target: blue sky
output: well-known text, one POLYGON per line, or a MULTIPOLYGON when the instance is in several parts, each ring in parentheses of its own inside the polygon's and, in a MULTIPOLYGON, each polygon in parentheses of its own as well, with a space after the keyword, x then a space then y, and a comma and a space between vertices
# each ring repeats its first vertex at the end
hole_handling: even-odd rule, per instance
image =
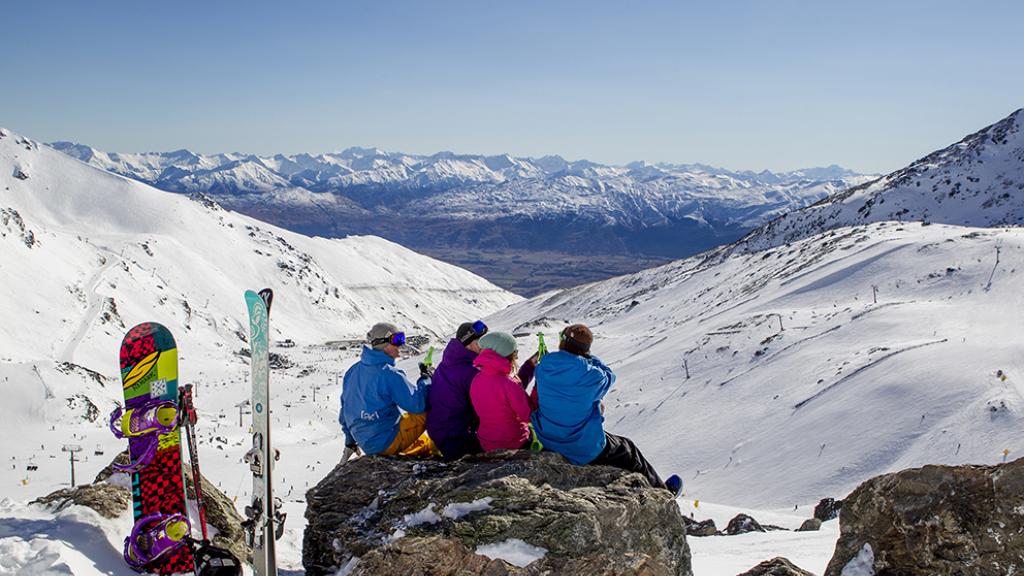
POLYGON ((701 162, 735 169, 780 170, 836 163, 861 171, 891 171, 1024 107, 1024 34, 1020 34, 1024 3, 1007 1, 965 2, 615 2, 531 1, 509 2, 172 2, 35 0, 6 4, 0 46, 0 124, 42 141, 71 140, 113 151, 192 149, 199 152, 316 153, 363 145, 413 153, 454 152, 536 156, 554 154, 603 162, 701 162))

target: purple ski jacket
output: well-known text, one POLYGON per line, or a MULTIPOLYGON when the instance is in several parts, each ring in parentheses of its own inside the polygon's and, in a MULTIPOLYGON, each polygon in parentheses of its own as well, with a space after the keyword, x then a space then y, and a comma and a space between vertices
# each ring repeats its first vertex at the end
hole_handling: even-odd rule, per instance
POLYGON ((469 395, 470 385, 478 370, 472 365, 477 354, 466 348, 461 342, 454 338, 449 341, 444 351, 442 360, 434 372, 429 394, 430 408, 427 417, 427 431, 431 439, 441 452, 445 459, 457 459, 467 454, 481 451, 476 435, 479 420, 472 406, 469 395))

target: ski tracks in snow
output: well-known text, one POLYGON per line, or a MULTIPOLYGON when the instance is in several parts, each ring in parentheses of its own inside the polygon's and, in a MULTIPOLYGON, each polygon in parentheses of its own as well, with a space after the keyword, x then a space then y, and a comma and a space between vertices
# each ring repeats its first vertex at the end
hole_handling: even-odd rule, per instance
POLYGON ((106 260, 83 284, 87 294, 88 306, 76 330, 65 343, 64 348, 58 357, 59 361, 73 363, 74 353, 101 310, 103 299, 96 291, 106 272, 116 263, 120 261, 119 257, 108 251, 108 255, 105 256, 106 260))
POLYGON ((948 342, 948 339, 944 338, 943 339, 931 341, 909 346, 896 350, 894 350, 860 367, 831 384, 809 397, 797 403, 792 407, 797 410, 826 393, 834 389, 843 383, 857 375, 899 354, 913 350, 937 344, 948 342))

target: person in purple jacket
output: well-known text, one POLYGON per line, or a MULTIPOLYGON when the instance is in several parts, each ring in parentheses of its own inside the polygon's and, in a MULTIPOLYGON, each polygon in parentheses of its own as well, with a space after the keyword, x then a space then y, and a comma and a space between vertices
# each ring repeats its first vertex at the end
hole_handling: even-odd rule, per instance
MULTIPOLYGON (((430 410, 427 415, 426 429, 429 436, 445 460, 454 460, 466 455, 483 452, 476 435, 479 424, 479 419, 472 405, 470 397, 470 385, 479 370, 472 364, 481 350, 477 340, 488 332, 488 328, 481 320, 460 324, 455 336, 446 346, 441 360, 433 374, 429 395, 430 410)), ((522 381, 531 381, 536 360, 532 358, 521 366, 519 374, 522 381)))
POLYGON ((429 398, 431 409, 428 413, 426 427, 430 438, 446 460, 455 460, 467 454, 483 452, 475 435, 479 422, 469 398, 470 384, 478 371, 473 362, 480 351, 478 339, 489 331, 487 326, 480 320, 461 324, 455 335, 446 346, 442 360, 435 369, 429 398))

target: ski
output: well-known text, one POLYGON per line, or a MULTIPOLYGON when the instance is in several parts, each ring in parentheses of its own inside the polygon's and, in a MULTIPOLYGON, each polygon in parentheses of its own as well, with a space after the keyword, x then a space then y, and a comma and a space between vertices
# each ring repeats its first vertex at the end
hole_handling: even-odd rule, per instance
POLYGON ((134 528, 125 543, 125 560, 136 570, 161 574, 188 573, 194 570, 193 554, 184 541, 189 538, 180 431, 180 411, 177 380, 177 353, 175 341, 169 330, 158 323, 138 324, 125 335, 120 348, 120 365, 125 408, 116 410, 110 420, 110 428, 116 436, 128 439, 130 464, 117 468, 131 474, 134 528), (158 547, 153 536, 157 531, 162 535, 158 547), (141 540, 150 544, 139 546, 141 540))
POLYGON ((275 540, 282 534, 284 518, 273 496, 272 485, 273 462, 280 456, 272 447, 270 429, 269 374, 269 312, 274 297, 270 288, 258 292, 246 291, 245 298, 248 310, 250 327, 250 352, 252 395, 252 447, 245 457, 253 476, 253 488, 251 504, 244 509, 247 519, 244 524, 249 542, 253 549, 253 565, 255 576, 276 576, 275 540))

